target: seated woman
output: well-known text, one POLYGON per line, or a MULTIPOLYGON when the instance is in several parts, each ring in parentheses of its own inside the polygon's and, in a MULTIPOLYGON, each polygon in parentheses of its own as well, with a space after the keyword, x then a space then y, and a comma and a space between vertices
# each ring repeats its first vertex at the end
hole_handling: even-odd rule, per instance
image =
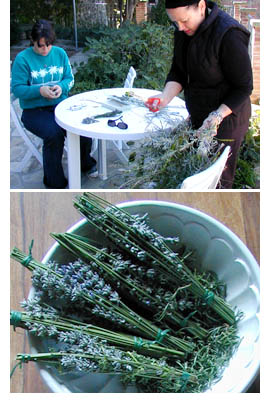
MULTIPOLYGON (((68 94, 74 83, 74 79, 70 63, 66 52, 61 48, 53 45, 55 38, 55 33, 50 23, 45 20, 40 20, 34 24, 31 34, 32 41, 31 46, 18 54, 15 59, 12 70, 12 91, 19 99, 22 110, 22 121, 27 130, 43 139, 43 154, 44 184, 47 188, 61 189, 66 187, 68 183, 63 171, 62 160, 65 136, 66 132, 55 121, 54 110, 58 103, 67 98, 68 94)), ((88 171, 91 176, 97 175, 96 162, 90 155, 92 143, 92 138, 80 137, 81 161, 81 168, 84 172, 88 171)))

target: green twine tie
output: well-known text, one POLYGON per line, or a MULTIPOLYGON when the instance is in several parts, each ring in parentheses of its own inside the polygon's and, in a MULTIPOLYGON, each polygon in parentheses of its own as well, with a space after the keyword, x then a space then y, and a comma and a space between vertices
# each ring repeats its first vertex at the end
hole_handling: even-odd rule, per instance
POLYGON ((155 340, 153 341, 144 341, 142 338, 134 336, 134 347, 135 349, 139 349, 143 347, 144 346, 148 347, 153 344, 162 344, 162 342, 167 333, 171 330, 168 329, 164 330, 159 329, 155 340))
POLYGON ((12 369, 10 375, 10 379, 11 379, 14 373, 18 366, 21 368, 23 363, 27 363, 31 358, 31 356, 26 354, 20 354, 21 358, 19 362, 16 364, 15 365, 12 369))
POLYGON ((11 311, 10 316, 10 324, 13 325, 14 332, 15 331, 17 326, 19 326, 20 321, 21 323, 22 317, 22 313, 18 311, 11 311))
POLYGON ((159 329, 155 340, 153 343, 156 343, 161 344, 163 340, 166 335, 170 330, 169 329, 163 330, 159 329))
POLYGON ((214 301, 215 295, 212 291, 208 290, 205 290, 205 292, 203 296, 203 298, 205 301, 207 305, 213 304, 211 303, 214 301))
POLYGON ((28 256, 25 257, 21 262, 21 263, 23 266, 28 267, 28 266, 31 261, 33 257, 32 256, 32 249, 34 241, 33 238, 32 240, 29 247, 29 252, 28 256))
POLYGON ((134 337, 134 347, 135 349, 139 349, 146 345, 146 344, 149 345, 149 343, 148 343, 141 338, 139 337, 134 337))
POLYGON ((185 372, 183 372, 180 378, 181 385, 181 389, 184 391, 186 388, 190 375, 189 373, 185 372))

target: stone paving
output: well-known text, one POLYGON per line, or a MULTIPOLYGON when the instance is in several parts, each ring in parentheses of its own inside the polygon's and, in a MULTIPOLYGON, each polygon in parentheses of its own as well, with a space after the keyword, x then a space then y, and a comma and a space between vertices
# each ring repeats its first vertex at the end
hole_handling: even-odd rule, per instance
MULTIPOLYGON (((43 168, 34 156, 32 157, 25 168, 20 172, 15 172, 16 168, 27 150, 27 146, 21 137, 17 135, 13 121, 11 119, 10 130, 11 134, 10 147, 10 185, 11 189, 45 189, 43 182, 43 168)), ((107 151, 108 173, 108 179, 103 181, 100 177, 94 178, 89 178, 86 174, 82 174, 81 187, 84 189, 118 189, 124 181, 124 171, 126 168, 120 161, 110 147, 108 141, 107 151)), ((74 71, 76 70, 76 66, 87 60, 87 53, 83 53, 80 48, 77 52, 69 45, 67 52, 74 54, 69 57, 74 71)), ((124 151, 127 156, 132 151, 139 146, 138 142, 131 144, 130 149, 124 151)), ((63 165, 66 176, 67 176, 67 157, 64 153, 63 161, 63 165)), ((39 148, 42 152, 42 141, 37 138, 39 142, 39 148)), ((21 47, 17 47, 18 51, 22 50, 26 46, 22 43, 21 47)), ((19 111, 20 109, 18 101, 14 102, 19 111)), ((16 52, 13 48, 13 59, 16 52)))
MULTIPOLYGON (((10 163, 11 161, 10 170, 10 185, 11 189, 45 189, 43 182, 43 168, 35 157, 31 157, 25 168, 20 172, 15 172, 16 168, 27 150, 27 146, 21 137, 16 136, 16 128, 11 120, 11 146, 10 163)), ((108 179, 103 181, 100 177, 94 178, 89 178, 86 174, 82 174, 81 183, 81 187, 84 189, 116 189, 124 183, 124 172, 127 167, 123 165, 111 148, 108 141, 107 147, 108 179)), ((64 152, 63 161, 63 166, 66 177, 68 176, 67 157, 66 151, 64 152)), ((137 143, 132 143, 129 149, 124 151, 124 152, 128 158, 129 153, 140 145, 137 143)), ((42 141, 38 139, 38 147, 42 152, 42 141)))

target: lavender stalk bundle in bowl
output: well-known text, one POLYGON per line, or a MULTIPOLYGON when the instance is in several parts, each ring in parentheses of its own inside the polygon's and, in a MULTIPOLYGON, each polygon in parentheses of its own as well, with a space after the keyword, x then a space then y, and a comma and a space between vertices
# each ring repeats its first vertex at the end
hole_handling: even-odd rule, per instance
MULTIPOLYGON (((172 203, 152 201, 138 201, 119 204, 117 208, 106 203, 92 194, 86 193, 73 203, 84 218, 63 234, 51 234, 58 242, 47 253, 41 264, 50 266, 50 272, 35 273, 29 303, 40 293, 40 281, 46 288, 46 295, 52 309, 46 309, 46 321, 47 315, 59 323, 57 341, 51 328, 51 337, 36 324, 28 322, 28 330, 40 329, 41 336, 30 334, 31 354, 51 353, 51 359, 36 358, 45 381, 53 392, 208 392, 245 392, 254 380, 259 369, 259 270, 256 261, 241 240, 222 224, 205 214, 190 208, 172 203), (60 288, 64 294, 63 275, 67 286, 77 288, 69 296, 72 301, 67 301, 67 294, 60 295, 60 288), (80 333, 73 334, 71 327, 73 322, 79 327, 80 333), (58 300, 53 300, 53 292, 57 286, 58 300)), ((34 303, 26 307, 28 319, 30 307, 32 315, 39 305, 34 303)))

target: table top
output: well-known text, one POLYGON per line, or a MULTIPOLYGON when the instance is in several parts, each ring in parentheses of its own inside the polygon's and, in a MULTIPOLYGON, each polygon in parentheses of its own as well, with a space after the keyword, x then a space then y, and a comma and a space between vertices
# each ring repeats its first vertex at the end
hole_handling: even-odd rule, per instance
MULTIPOLYGON (((159 192, 120 192, 96 192, 97 195, 115 204, 126 201, 139 200, 156 200, 173 202, 189 206, 206 213, 220 221, 233 231, 247 246, 259 263, 260 249, 260 220, 259 216, 260 202, 260 192, 218 192, 200 193, 178 191, 170 192, 163 191, 159 192)), ((64 232, 81 218, 73 206, 73 200, 78 193, 67 192, 63 193, 57 192, 20 192, 11 192, 10 196, 11 200, 10 206, 11 224, 10 228, 11 236, 11 247, 16 246, 27 253, 30 242, 34 238, 33 256, 40 261, 55 241, 49 236, 50 232, 64 232)), ((11 380, 11 393, 46 393, 50 391, 42 381, 37 368, 30 362, 21 368, 17 368, 11 380)), ((11 309, 20 310, 19 304, 22 299, 27 298, 31 284, 31 273, 23 268, 19 263, 11 260, 10 276, 11 280, 10 290, 11 294, 11 309)), ((25 331, 17 327, 15 333, 11 327, 11 354, 10 358, 11 364, 10 371, 15 364, 16 353, 25 353, 29 351, 28 342, 25 331)), ((248 391, 252 393, 259 393, 259 377, 248 391)))
POLYGON ((102 139, 115 140, 131 140, 140 139, 150 134, 162 129, 171 129, 177 125, 183 119, 187 118, 188 114, 183 100, 177 97, 174 98, 166 109, 155 113, 151 112, 144 104, 148 97, 161 93, 155 90, 134 88, 130 89, 124 88, 113 88, 111 89, 102 89, 82 93, 69 97, 60 103, 55 110, 55 117, 58 124, 66 130, 79 135, 102 139), (122 130, 116 127, 110 127, 107 123, 108 119, 115 119, 122 115, 123 121, 128 125, 128 129, 122 130), (120 112, 112 117, 100 117, 100 115, 111 113, 114 109, 120 112), (126 93, 131 93, 133 96, 127 96, 126 93), (104 106, 98 103, 106 104, 108 107, 104 106))

